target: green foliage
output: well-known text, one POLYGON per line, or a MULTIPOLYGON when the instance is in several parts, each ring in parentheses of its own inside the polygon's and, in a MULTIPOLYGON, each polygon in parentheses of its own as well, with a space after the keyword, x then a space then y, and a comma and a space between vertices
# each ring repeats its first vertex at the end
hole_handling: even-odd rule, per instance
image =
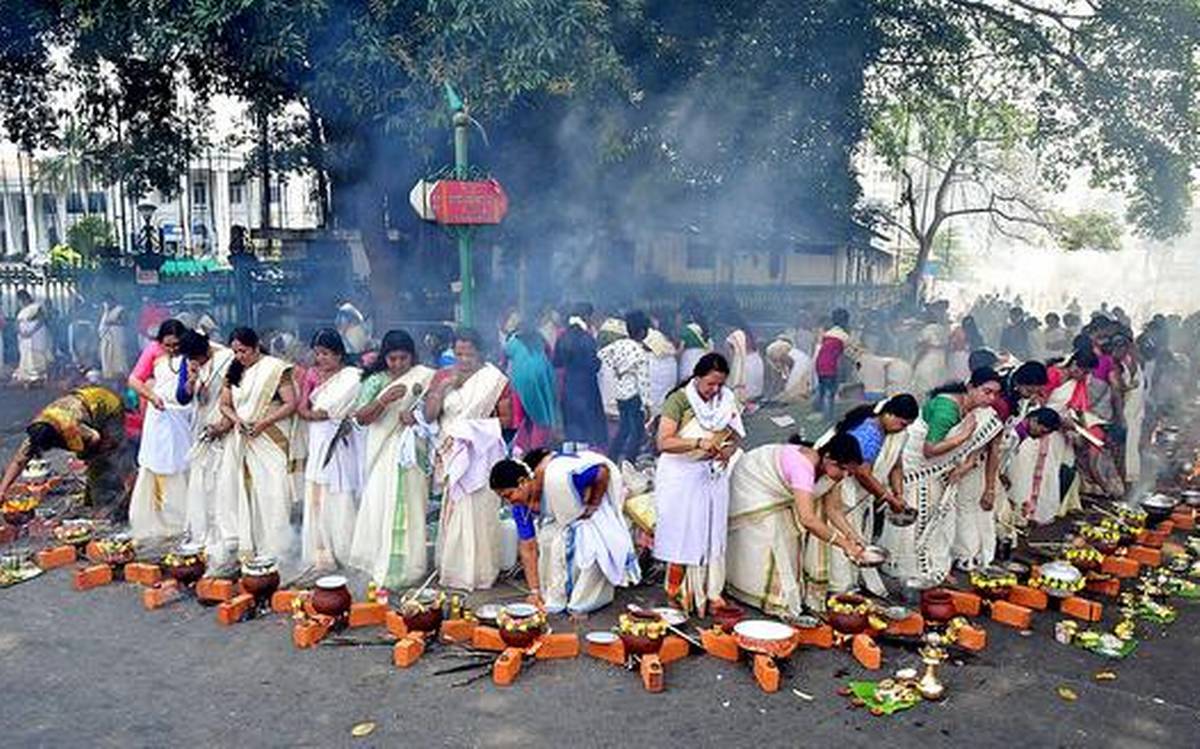
POLYGON ((67 245, 85 258, 93 258, 102 250, 114 244, 114 236, 113 227, 100 215, 89 215, 81 218, 68 228, 66 234, 67 245))
POLYGON ((1055 216, 1055 237, 1059 246, 1066 251, 1093 250, 1113 252, 1121 249, 1123 231, 1121 222, 1117 216, 1101 211, 1090 210, 1070 215, 1055 216))
POLYGON ((1196 96, 1200 66, 1200 5, 1192 0, 1091 0, 1087 2, 1008 0, 876 0, 877 17, 887 42, 871 80, 872 110, 884 111, 897 99, 952 100, 971 93, 955 88, 964 71, 980 71, 1002 83, 1006 99, 1030 124, 1027 143, 1037 155, 1042 177, 1050 186, 1061 186, 1072 170, 1088 168, 1095 185, 1120 192, 1126 197, 1129 221, 1143 234, 1162 239, 1185 232, 1191 200, 1191 172, 1200 160, 1200 110, 1196 96))

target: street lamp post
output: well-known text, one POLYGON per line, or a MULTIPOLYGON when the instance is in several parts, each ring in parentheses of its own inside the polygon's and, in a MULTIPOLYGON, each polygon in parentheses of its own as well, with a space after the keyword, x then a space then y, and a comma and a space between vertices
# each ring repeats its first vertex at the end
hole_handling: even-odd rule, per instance
POLYGON ((157 206, 148 202, 144 202, 137 205, 137 210, 144 222, 143 230, 145 243, 144 252, 147 253, 153 252, 154 246, 154 231, 152 223, 153 217, 157 210, 157 206))
MULTIPOLYGON (((474 291, 472 242, 474 230, 473 226, 460 226, 456 232, 459 258, 461 292, 460 299, 462 324, 469 327, 474 325, 474 291)), ((453 114, 455 161, 454 173, 457 180, 467 180, 469 172, 468 143, 470 118, 465 109, 457 108, 453 114)))

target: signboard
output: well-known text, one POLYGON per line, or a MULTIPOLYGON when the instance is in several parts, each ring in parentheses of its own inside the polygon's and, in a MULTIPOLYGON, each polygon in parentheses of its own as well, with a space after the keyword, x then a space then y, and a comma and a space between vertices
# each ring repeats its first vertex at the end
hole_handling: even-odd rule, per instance
POLYGON ((418 216, 422 219, 428 221, 435 221, 435 216, 430 198, 434 187, 436 183, 423 180, 419 180, 414 186, 410 192, 409 197, 410 204, 418 216))
POLYGON ((156 269, 147 269, 136 267, 135 279, 137 285, 159 285, 159 271, 156 269))
POLYGON ((439 180, 433 183, 419 181, 410 193, 410 203, 421 218, 445 225, 480 225, 499 224, 507 212, 508 204, 507 196, 498 181, 490 179, 477 181, 451 180, 439 180))

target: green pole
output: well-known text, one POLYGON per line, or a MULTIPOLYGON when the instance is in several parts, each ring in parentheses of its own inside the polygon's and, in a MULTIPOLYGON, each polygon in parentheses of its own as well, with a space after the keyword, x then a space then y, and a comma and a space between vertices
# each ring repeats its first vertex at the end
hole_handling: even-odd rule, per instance
MULTIPOLYGON (((463 226, 457 228, 457 235, 460 271, 460 323, 465 326, 473 326, 475 321, 474 314, 474 291, 472 245, 472 227, 463 226)), ((455 178, 461 180, 468 179, 468 139, 469 117, 466 112, 460 109, 453 114, 455 157, 455 178)))

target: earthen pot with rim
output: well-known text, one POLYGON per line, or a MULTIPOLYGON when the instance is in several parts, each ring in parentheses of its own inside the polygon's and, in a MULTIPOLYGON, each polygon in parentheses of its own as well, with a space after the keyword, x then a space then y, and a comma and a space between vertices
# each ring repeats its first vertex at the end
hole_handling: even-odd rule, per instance
POLYGON ((349 612, 352 602, 352 596, 347 585, 347 579, 340 575, 329 575, 318 579, 315 584, 310 601, 312 608, 316 613, 338 619, 344 618, 349 612))
MULTIPOLYGON (((829 625, 840 634, 853 635, 863 632, 868 626, 868 615, 864 612, 836 612, 830 609, 827 615, 829 625)), ((851 593, 843 593, 835 596, 833 600, 839 604, 857 608, 861 607, 866 603, 866 599, 859 595, 851 593)))
POLYGON ((661 633, 656 636, 649 634, 635 634, 629 627, 621 626, 618 633, 624 645, 626 653, 630 655, 646 655, 658 653, 661 649, 666 629, 665 622, 658 613, 648 610, 636 610, 630 609, 623 615, 631 626, 644 625, 661 625, 661 633))
POLYGON ((174 553, 175 560, 170 561, 164 560, 163 565, 169 576, 185 587, 193 585, 203 576, 207 568, 206 560, 204 554, 204 547, 198 544, 189 543, 181 545, 174 553))
POLYGON ((745 611, 741 608, 735 605, 729 604, 713 606, 711 610, 711 617, 714 624, 727 634, 733 632, 734 627, 746 617, 745 611))
POLYGON ((433 632, 439 628, 443 619, 443 597, 436 591, 427 590, 423 592, 418 599, 404 602, 399 610, 407 629, 414 632, 433 632))
POLYGON ((241 569, 241 584, 246 593, 250 594, 260 603, 270 598, 280 585, 280 576, 275 558, 268 556, 259 556, 243 563, 241 569))
POLYGON ((939 623, 947 622, 958 614, 952 594, 944 588, 935 588, 923 592, 921 599, 921 614, 928 621, 939 623))

